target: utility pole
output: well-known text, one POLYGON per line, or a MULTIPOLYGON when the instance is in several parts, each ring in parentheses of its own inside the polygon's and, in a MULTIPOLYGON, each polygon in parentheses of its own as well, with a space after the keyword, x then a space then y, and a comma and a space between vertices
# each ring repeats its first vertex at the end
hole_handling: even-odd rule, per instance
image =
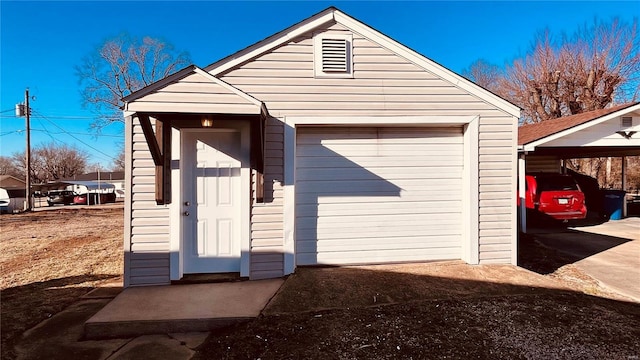
POLYGON ((30 175, 31 165, 30 166, 31 161, 30 148, 31 150, 30 141, 30 116, 29 93, 28 87, 25 91, 25 104, 16 104, 16 116, 20 117, 24 116, 26 120, 26 143, 25 160, 26 164, 25 185, 25 190, 26 202, 25 211, 29 211, 32 209, 31 198, 31 179, 30 175))
POLYGON ((25 114, 26 122, 26 190, 27 206, 26 211, 30 211, 32 209, 31 202, 31 179, 30 172, 31 168, 30 135, 30 116, 29 93, 28 87, 25 91, 25 95, 26 115, 25 114))

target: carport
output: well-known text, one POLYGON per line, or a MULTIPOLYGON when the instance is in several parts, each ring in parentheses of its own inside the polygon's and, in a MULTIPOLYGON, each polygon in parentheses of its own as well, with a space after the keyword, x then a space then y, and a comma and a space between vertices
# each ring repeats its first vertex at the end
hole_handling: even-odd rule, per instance
POLYGON ((622 187, 626 190, 626 156, 640 156, 640 102, 635 102, 546 121, 534 124, 527 124, 519 127, 518 140, 518 187, 520 199, 520 227, 522 232, 527 233, 527 220, 525 200, 525 174, 532 172, 553 172, 562 173, 566 172, 565 159, 608 157, 622 157, 622 187))

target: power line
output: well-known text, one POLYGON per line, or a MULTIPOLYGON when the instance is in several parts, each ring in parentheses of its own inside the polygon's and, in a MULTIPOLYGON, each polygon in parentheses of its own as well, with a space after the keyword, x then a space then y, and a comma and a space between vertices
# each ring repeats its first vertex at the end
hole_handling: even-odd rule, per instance
POLYGON ((15 111, 15 109, 10 109, 6 110, 0 111, 0 113, 4 113, 12 111, 15 111))
POLYGON ((109 159, 112 160, 116 160, 116 158, 97 149, 90 145, 73 135, 68 132, 63 128, 59 126, 54 122, 42 114, 40 112, 39 115, 40 116, 51 123, 54 126, 59 129, 64 133, 68 135, 89 148, 105 156, 109 159))
MULTIPOLYGON (((50 134, 56 134, 54 135, 61 134, 66 134, 83 135, 87 136, 104 137, 120 138, 124 137, 120 135, 115 135, 95 134, 88 133, 72 132, 51 132, 45 128, 46 129, 36 129, 32 128, 31 130, 34 131, 47 132, 50 134)), ((42 124, 44 128, 44 126, 42 123, 41 126, 42 124)))

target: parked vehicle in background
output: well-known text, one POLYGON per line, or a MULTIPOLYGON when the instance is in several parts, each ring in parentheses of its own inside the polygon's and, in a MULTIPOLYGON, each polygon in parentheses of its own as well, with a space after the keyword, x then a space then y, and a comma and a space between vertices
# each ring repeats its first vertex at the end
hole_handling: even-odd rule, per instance
POLYGON ((10 203, 10 198, 8 193, 6 189, 0 188, 0 213, 8 212, 9 207, 10 203))
POLYGON ((74 203, 74 198, 76 194, 72 191, 68 190, 50 190, 48 193, 47 202, 49 206, 54 206, 52 205, 59 204, 68 205, 74 203))
MULTIPOLYGON (((571 220, 584 219, 587 214, 587 209, 585 203, 585 196, 572 176, 560 174, 541 173, 539 174, 532 174, 524 176, 526 180, 525 189, 525 204, 527 209, 539 218, 544 217, 545 215, 557 220, 571 220)), ((518 205, 521 199, 518 196, 518 205)))
POLYGON ((101 204, 112 203, 116 201, 116 193, 103 193, 99 194, 99 199, 97 193, 85 193, 83 194, 78 194, 74 197, 73 202, 74 204, 85 205, 89 204, 90 205, 101 204))

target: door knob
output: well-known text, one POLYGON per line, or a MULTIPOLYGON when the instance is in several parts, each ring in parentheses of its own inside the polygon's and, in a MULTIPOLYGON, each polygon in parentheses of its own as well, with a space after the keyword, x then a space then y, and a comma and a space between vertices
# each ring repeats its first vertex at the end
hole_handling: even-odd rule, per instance
POLYGON ((186 206, 190 206, 190 202, 189 201, 185 201, 187 202, 184 202, 185 207, 186 206))
POLYGON ((189 216, 190 215, 188 211, 186 211, 182 214, 185 216, 189 216))

